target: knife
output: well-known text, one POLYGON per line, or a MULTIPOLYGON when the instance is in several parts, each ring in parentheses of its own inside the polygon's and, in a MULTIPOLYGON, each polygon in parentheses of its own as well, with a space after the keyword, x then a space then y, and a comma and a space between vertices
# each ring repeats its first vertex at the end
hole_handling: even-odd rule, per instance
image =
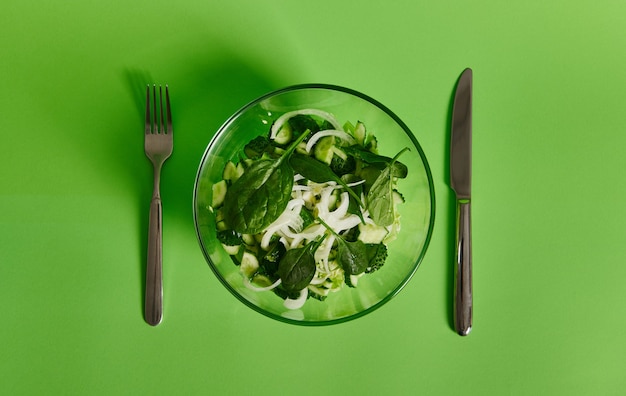
POLYGON ((458 81, 454 99, 451 126, 450 155, 450 177, 451 187, 456 195, 456 235, 455 252, 456 260, 454 274, 455 281, 454 298, 454 321, 455 331, 460 335, 465 336, 470 333, 472 326, 472 272, 471 239, 471 152, 472 130, 472 70, 468 68, 463 71, 458 81))

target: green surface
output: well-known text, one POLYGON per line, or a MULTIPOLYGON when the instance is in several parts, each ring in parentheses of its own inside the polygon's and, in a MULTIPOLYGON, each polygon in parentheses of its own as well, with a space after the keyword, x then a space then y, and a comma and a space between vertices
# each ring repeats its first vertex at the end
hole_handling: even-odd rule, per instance
POLYGON ((10 395, 69 394, 319 394, 320 389, 328 394, 619 395, 626 391, 626 339, 624 218, 626 119, 624 88, 626 84, 626 4, 622 0, 501 2, 492 0, 351 2, 342 0, 296 1, 103 1, 33 2, 9 0, 0 4, 0 124, 2 128, 2 165, 0 179, 0 393, 10 395), (273 89, 305 81, 344 85, 376 98, 397 113, 416 134, 431 164, 437 196, 436 228, 423 264, 407 287, 386 306, 359 320, 323 328, 308 328, 271 321, 241 304, 217 281, 202 257, 193 228, 191 197, 196 169, 207 142, 224 120, 246 102, 273 89), (474 69, 474 170, 473 211, 475 320, 472 335, 462 339, 451 328, 453 205, 447 182, 447 131, 453 85, 465 66, 474 69), (163 171, 165 308, 163 324, 153 329, 142 320, 142 300, 151 168, 143 152, 143 83, 169 83, 175 122, 175 148, 163 171))

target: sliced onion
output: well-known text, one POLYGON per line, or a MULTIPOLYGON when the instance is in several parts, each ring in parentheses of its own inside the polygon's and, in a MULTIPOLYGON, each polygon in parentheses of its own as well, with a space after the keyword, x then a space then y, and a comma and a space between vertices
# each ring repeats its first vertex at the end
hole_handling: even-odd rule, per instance
POLYGON ((300 296, 296 299, 288 299, 290 298, 285 299, 284 304, 285 307, 292 310, 301 308, 303 306, 307 299, 308 295, 308 290, 309 289, 305 288, 304 289, 300 291, 300 296))
POLYGON ((333 136, 341 139, 346 141, 350 144, 355 144, 356 142, 354 138, 350 135, 344 131, 334 129, 336 130, 325 130, 317 132, 311 136, 309 140, 306 145, 306 151, 310 152, 315 143, 322 138, 328 136, 333 136))
POLYGON ((312 240, 324 234, 326 229, 320 224, 315 224, 308 227, 297 235, 292 241, 289 248, 296 248, 304 240, 312 240))
POLYGON ((273 224, 268 227, 262 237, 260 245, 264 249, 268 249, 270 241, 273 235, 284 226, 290 223, 291 219, 282 216, 278 219, 273 224))
POLYGON ((302 227, 302 220, 300 217, 300 211, 305 202, 300 197, 289 201, 286 208, 280 216, 271 224, 266 228, 261 240, 261 247, 267 250, 272 236, 278 231, 286 229, 290 226, 295 229, 302 227))
POLYGON ((338 122, 332 114, 321 110, 315 109, 302 109, 285 113, 276 120, 272 126, 270 136, 271 140, 275 138, 278 132, 285 122, 291 118, 297 115, 315 115, 327 121, 336 129, 340 130, 341 128, 338 122))
POLYGON ((339 206, 332 212, 331 213, 332 216, 339 217, 344 217, 347 213, 347 212, 349 205, 349 196, 348 192, 343 192, 340 196, 341 201, 340 202, 339 206))
MULTIPOLYGON (((353 187, 358 185, 366 183, 364 179, 354 182, 345 184, 349 187, 353 187)), ((338 186, 341 187, 343 186, 338 186)))
POLYGON ((299 213, 300 208, 305 204, 304 200, 300 198, 296 198, 294 199, 293 199, 288 202, 286 210, 290 210, 293 211, 294 209, 295 208, 299 206, 298 211, 299 213))
POLYGON ((321 262, 324 270, 327 274, 331 272, 329 265, 329 256, 333 245, 335 241, 335 236, 332 234, 326 238, 316 251, 314 255, 316 262, 321 262))
POLYGON ((318 274, 316 274, 316 276, 311 280, 310 285, 319 285, 324 284, 325 280, 326 282, 326 277, 317 277, 318 274))
POLYGON ((258 287, 253 285, 248 278, 244 276, 243 279, 243 283, 245 287, 256 292, 260 292, 267 291, 274 289, 276 287, 281 284, 282 280, 280 278, 275 282, 271 285, 266 287, 258 287))

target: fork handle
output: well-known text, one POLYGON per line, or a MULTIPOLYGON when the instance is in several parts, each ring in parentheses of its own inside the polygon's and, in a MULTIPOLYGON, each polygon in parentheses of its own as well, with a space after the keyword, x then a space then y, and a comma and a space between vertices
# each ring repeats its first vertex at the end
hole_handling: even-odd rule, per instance
POLYGON ((148 250, 147 255, 146 285, 145 296, 145 319, 149 325, 156 326, 161 322, 163 309, 162 261, 162 206, 160 197, 153 197, 151 202, 149 220, 148 250))

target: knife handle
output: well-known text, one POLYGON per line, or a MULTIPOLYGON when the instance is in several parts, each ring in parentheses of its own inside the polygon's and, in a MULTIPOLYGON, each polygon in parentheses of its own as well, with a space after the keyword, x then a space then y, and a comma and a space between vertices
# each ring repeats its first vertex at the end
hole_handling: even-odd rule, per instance
POLYGON ((472 326, 472 271, 471 238, 471 205, 469 200, 457 200, 456 254, 455 279, 454 312, 454 323, 456 332, 460 335, 464 336, 470 333, 472 326))

